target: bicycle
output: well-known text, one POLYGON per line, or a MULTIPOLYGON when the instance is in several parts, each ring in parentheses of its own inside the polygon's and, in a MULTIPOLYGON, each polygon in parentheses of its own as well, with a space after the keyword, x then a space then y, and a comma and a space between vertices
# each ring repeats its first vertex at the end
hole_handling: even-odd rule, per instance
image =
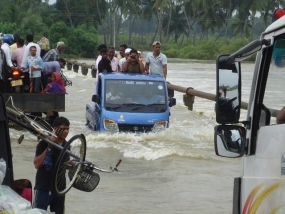
MULTIPOLYGON (((40 139, 41 139, 48 143, 49 145, 61 150, 60 154, 57 161, 53 172, 52 185, 54 192, 58 195, 64 195, 73 187, 77 189, 82 191, 89 192, 93 191, 98 185, 100 181, 100 175, 92 170, 95 170, 107 173, 111 173, 115 171, 118 171, 117 168, 121 162, 121 160, 118 161, 114 168, 110 166, 110 169, 104 169, 100 168, 93 163, 89 161, 85 160, 86 154, 86 140, 84 134, 78 134, 73 136, 63 147, 53 142, 49 138, 52 136, 57 137, 53 132, 53 128, 41 118, 36 118, 33 116, 25 113, 19 109, 15 107, 13 103, 13 99, 10 97, 6 104, 6 110, 8 119, 16 123, 29 131, 40 139), (13 108, 8 107, 7 104, 10 99, 13 108)), ((23 139, 22 135, 18 141, 18 143, 21 143, 23 139)))
POLYGON ((64 83, 64 86, 72 86, 72 81, 67 79, 65 75, 64 75, 62 70, 60 70, 60 74, 62 79, 63 79, 64 83))

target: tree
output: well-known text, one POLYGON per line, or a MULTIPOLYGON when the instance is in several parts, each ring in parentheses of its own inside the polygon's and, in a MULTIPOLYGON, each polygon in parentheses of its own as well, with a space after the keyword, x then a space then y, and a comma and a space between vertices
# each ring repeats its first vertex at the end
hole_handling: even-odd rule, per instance
POLYGON ((79 55, 77 54, 81 52, 81 57, 94 57, 96 53, 96 48, 98 45, 97 30, 93 27, 88 26, 83 24, 71 29, 71 33, 69 37, 68 36, 67 44, 68 42, 67 49, 69 50, 69 54, 79 55))
POLYGON ((158 31, 159 33, 159 40, 162 41, 162 35, 163 31, 162 33, 163 23, 163 15, 167 5, 168 5, 168 0, 151 0, 155 2, 153 6, 155 8, 157 17, 158 19, 157 29, 155 34, 153 38, 151 44, 155 40, 156 34, 158 31))
POLYGON ((168 37, 169 35, 173 35, 174 37, 174 42, 177 43, 178 41, 178 39, 182 34, 187 35, 187 28, 185 28, 185 25, 187 25, 183 12, 180 5, 175 5, 172 13, 171 19, 168 20, 168 22, 164 22, 163 28, 165 33, 165 36, 168 37))
POLYGON ((70 34, 70 30, 64 22, 57 22, 52 25, 50 29, 50 34, 49 39, 51 43, 51 45, 54 44, 54 46, 57 42, 62 40, 63 39, 67 39, 70 34))
POLYGON ((107 9, 106 5, 106 1, 102 0, 57 0, 56 5, 55 3, 55 8, 59 11, 58 16, 60 16, 62 21, 63 21, 68 25, 72 27, 74 27, 78 25, 85 24, 96 27, 95 26, 100 23, 100 14, 102 14, 106 13, 106 9, 107 9))

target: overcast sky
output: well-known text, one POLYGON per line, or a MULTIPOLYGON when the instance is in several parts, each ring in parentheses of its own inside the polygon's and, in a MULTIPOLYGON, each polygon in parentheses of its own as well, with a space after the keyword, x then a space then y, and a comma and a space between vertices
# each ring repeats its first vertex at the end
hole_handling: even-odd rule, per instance
POLYGON ((49 4, 54 4, 56 1, 57 0, 49 0, 49 4))

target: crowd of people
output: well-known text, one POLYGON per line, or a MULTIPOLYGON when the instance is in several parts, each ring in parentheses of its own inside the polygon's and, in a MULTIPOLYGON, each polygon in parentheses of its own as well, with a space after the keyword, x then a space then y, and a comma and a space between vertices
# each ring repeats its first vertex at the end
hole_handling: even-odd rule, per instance
POLYGON ((167 58, 161 51, 161 44, 159 41, 155 41, 152 45, 153 51, 148 53, 145 60, 145 65, 143 62, 143 56, 141 52, 134 48, 130 48, 125 44, 120 45, 119 50, 119 54, 116 56, 114 47, 108 47, 104 44, 99 45, 97 49, 98 51, 98 56, 96 59, 95 67, 97 70, 94 89, 94 94, 97 94, 97 90, 98 74, 104 72, 111 73, 116 72, 129 73, 148 74, 159 75, 165 78, 167 77, 167 58))
MULTIPOLYGON (((11 79, 12 70, 21 69, 24 76, 23 82, 26 82, 29 87, 24 89, 24 92, 33 93, 54 93, 50 89, 55 83, 51 84, 53 81, 62 85, 59 87, 61 94, 66 92, 65 88, 60 79, 62 77, 51 78, 51 75, 54 71, 59 73, 66 63, 64 59, 60 57, 60 53, 64 52, 65 46, 64 42, 58 42, 56 48, 50 49, 48 39, 44 37, 35 44, 33 34, 26 35, 25 40, 18 34, 4 34, 0 40, 1 45, 0 58, 0 64, 4 65, 0 67, 0 92, 4 92, 9 93, 13 92, 11 85, 8 79, 11 79)), ((97 73, 96 78, 98 78, 98 73, 105 72, 118 72, 129 73, 152 74, 160 75, 166 78, 167 74, 167 58, 161 51, 161 44, 159 41, 155 41, 152 45, 154 51, 147 54, 144 65, 142 53, 134 48, 130 48, 123 44, 119 46, 119 54, 117 55, 114 47, 107 47, 105 44, 99 45, 97 49, 99 54, 96 60, 96 65, 97 73)))
POLYGON ((99 54, 96 60, 97 78, 98 73, 105 72, 115 72, 130 73, 151 74, 160 75, 166 78, 167 74, 167 58, 161 51, 161 44, 158 40, 152 43, 153 52, 148 53, 145 60, 145 65, 143 62, 143 57, 140 51, 134 48, 130 48, 125 44, 120 45, 119 50, 119 55, 115 54, 115 47, 108 47, 104 44, 99 45, 97 49, 99 54))
POLYGON ((62 42, 58 42, 56 48, 50 49, 48 39, 44 37, 36 43, 34 42, 34 38, 32 34, 26 35, 25 40, 18 34, 4 34, 0 39, 1 50, 0 51, 0 74, 0 92, 4 92, 9 93, 13 92, 12 87, 9 80, 12 76, 12 71, 17 70, 21 70, 24 77, 23 82, 30 87, 22 89, 25 93, 53 93, 45 87, 53 85, 52 81, 59 83, 60 92, 56 93, 65 93, 65 87, 62 80, 60 81, 55 81, 62 78, 60 76, 52 79, 51 76, 54 72, 61 73, 61 68, 64 68, 66 63, 64 59, 60 58, 60 54, 65 48, 65 44, 62 42))

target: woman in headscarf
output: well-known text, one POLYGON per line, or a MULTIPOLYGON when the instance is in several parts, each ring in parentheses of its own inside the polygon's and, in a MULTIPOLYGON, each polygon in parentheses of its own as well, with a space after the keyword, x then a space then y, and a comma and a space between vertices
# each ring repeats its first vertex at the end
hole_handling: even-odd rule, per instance
POLYGON ((66 89, 65 88, 64 83, 59 73, 55 72, 54 71, 51 75, 51 80, 52 82, 47 85, 43 92, 44 93, 66 93, 66 89))

